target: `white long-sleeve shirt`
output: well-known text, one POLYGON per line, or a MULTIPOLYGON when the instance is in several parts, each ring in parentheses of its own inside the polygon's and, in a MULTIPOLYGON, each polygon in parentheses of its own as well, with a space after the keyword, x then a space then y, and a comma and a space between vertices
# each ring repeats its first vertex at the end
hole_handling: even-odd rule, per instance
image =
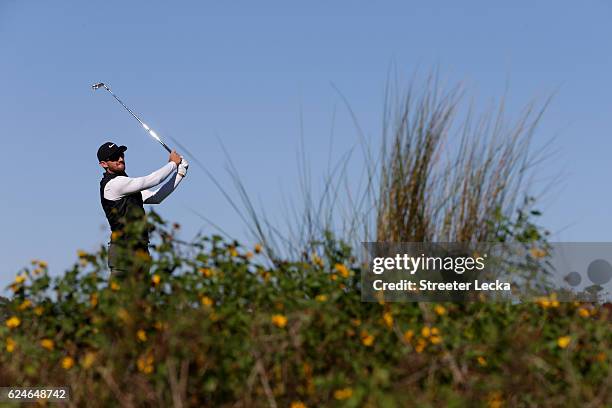
POLYGON ((178 168, 175 162, 170 162, 147 176, 137 177, 118 176, 109 181, 104 188, 104 198, 111 201, 115 201, 135 192, 141 192, 144 204, 159 204, 179 185, 183 177, 177 173, 158 189, 150 190, 148 189, 163 182, 171 174, 178 168))

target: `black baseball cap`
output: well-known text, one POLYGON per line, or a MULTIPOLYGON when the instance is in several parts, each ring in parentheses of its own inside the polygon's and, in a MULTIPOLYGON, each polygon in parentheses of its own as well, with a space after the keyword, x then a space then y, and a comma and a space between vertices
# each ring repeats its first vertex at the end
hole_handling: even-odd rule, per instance
POLYGON ((97 152, 97 157, 99 161, 105 161, 114 155, 118 153, 122 153, 127 150, 127 146, 120 146, 112 142, 106 142, 100 146, 97 152))

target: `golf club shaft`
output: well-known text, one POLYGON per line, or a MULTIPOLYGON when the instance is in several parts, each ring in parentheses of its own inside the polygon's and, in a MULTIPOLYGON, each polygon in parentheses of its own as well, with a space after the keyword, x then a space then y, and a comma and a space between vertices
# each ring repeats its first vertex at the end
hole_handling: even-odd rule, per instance
POLYGON ((101 88, 99 87, 104 87, 115 99, 118 102, 136 119, 152 138, 159 142, 170 154, 172 150, 160 139, 158 135, 131 110, 115 95, 107 85, 103 83, 98 83, 100 84, 95 84, 91 87, 95 90, 101 88))

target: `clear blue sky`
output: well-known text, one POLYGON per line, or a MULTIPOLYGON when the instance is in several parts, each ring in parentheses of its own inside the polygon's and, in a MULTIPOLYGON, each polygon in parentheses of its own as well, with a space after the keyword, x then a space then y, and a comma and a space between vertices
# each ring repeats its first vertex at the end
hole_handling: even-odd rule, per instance
MULTIPOLYGON (((303 116, 305 144, 314 178, 326 167, 333 112, 336 110, 334 152, 337 157, 359 141, 338 93, 329 85, 333 83, 347 96, 368 138, 374 141, 380 136, 383 89, 390 63, 406 76, 438 66, 441 76, 451 82, 463 79, 470 94, 483 104, 502 95, 508 85, 510 111, 516 111, 530 100, 558 92, 537 134, 540 141, 556 136, 557 155, 546 163, 542 174, 564 173, 561 184, 542 202, 543 220, 558 241, 612 241, 611 191, 609 187, 612 143, 612 54, 610 50, 612 7, 604 1, 575 2, 565 1, 465 2, 377 2, 349 1, 326 2, 98 1, 42 1, 0 0, 0 129, 3 157, 0 162, 4 176, 0 206, 0 281, 6 285, 32 257, 47 260, 54 275, 73 263, 77 249, 93 250, 107 240, 108 228, 98 198, 101 172, 94 153, 102 141, 110 140, 130 146, 126 157, 128 175, 143 175, 163 165, 167 156, 107 94, 93 94, 90 84, 104 80, 161 135, 172 135, 195 151, 220 180, 229 183, 219 138, 230 152, 250 192, 275 214, 283 193, 291 197, 297 188, 296 152, 299 146, 300 112, 303 116)), ((158 209, 164 217, 184 224, 183 236, 188 239, 205 224, 187 209, 195 208, 237 237, 245 237, 245 228, 206 175, 193 165, 186 181, 158 209)))

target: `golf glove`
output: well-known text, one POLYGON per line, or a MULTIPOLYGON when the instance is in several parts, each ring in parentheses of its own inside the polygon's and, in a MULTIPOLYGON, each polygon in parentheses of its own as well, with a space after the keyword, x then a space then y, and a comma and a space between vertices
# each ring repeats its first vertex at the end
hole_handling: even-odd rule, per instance
POLYGON ((178 168, 177 172, 183 177, 185 177, 187 173, 187 170, 189 166, 189 164, 185 159, 181 157, 181 161, 179 165, 178 164, 178 168))

